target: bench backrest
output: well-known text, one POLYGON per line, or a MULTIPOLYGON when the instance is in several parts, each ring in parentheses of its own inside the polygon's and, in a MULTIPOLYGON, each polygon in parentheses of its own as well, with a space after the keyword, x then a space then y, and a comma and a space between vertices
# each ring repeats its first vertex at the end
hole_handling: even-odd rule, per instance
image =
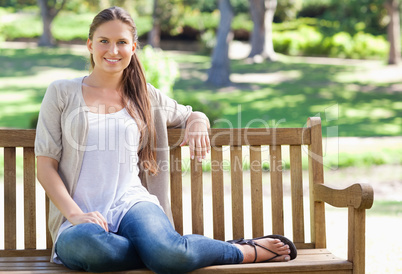
MULTIPOLYGON (((314 200, 314 193, 310 191, 310 226, 311 239, 308 243, 305 239, 304 204, 302 162, 302 153, 304 146, 308 146, 309 190, 313 184, 323 184, 322 141, 320 118, 314 117, 308 120, 306 128, 222 129, 210 129, 211 157, 209 161, 209 172, 202 172, 202 164, 194 160, 190 160, 191 188, 191 205, 187 205, 183 198, 183 171, 188 172, 182 165, 187 162, 182 158, 183 148, 179 146, 184 135, 184 131, 179 129, 169 129, 171 196, 172 211, 176 229, 181 234, 185 232, 183 218, 191 218, 192 234, 206 234, 204 230, 204 205, 212 201, 212 223, 213 235, 209 235, 216 239, 227 240, 224 232, 228 229, 232 231, 231 238, 245 238, 245 226, 251 214, 252 237, 264 236, 265 231, 288 236, 293 239, 298 248, 325 248, 325 225, 324 204, 314 200), (285 231, 284 209, 283 151, 289 151, 290 171, 291 214, 292 232, 285 231), (250 194, 244 191, 243 175, 245 163, 244 153, 249 155, 248 163, 250 176, 246 183, 249 188, 250 194), (269 164, 270 197, 266 198, 263 194, 263 179, 267 176, 263 169, 269 164), (204 195, 203 182, 206 177, 211 178, 212 192, 211 197, 204 195), (230 195, 225 195, 225 181, 226 173, 230 173, 230 195), (271 212, 264 212, 264 200, 271 200, 271 212), (250 213, 244 206, 245 197, 250 196, 251 205, 250 213), (225 218, 226 209, 230 209, 232 217, 229 226, 225 218), (268 218, 272 216, 271 227, 264 227, 264 217, 268 218), (269 149, 268 163, 263 159, 265 151, 269 149), (191 217, 186 216, 185 211, 191 207, 191 217), (226 160, 226 151, 230 154, 226 160), (225 172, 226 166, 231 172, 225 172)), ((17 209, 23 211, 24 249, 33 250, 37 249, 37 214, 42 210, 47 212, 40 215, 48 216, 48 197, 43 208, 37 208, 36 188, 41 186, 36 183, 34 147, 35 130, 0 129, 0 149, 4 147, 4 188, 2 200, 4 200, 4 219, 0 221, 0 229, 4 231, 4 244, 0 243, 0 256, 17 248, 17 209), (23 158, 23 207, 17 206, 17 158, 23 158), (22 156, 18 155, 17 147, 22 147, 22 156)), ((46 249, 51 248, 52 243, 46 224, 46 249)))

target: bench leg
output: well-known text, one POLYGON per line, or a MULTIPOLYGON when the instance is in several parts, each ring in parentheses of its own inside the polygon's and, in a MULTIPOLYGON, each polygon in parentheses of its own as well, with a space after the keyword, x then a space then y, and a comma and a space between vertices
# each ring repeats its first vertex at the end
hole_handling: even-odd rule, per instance
POLYGON ((365 273, 365 232, 366 214, 365 209, 356 209, 352 207, 349 207, 348 212, 348 260, 353 262, 353 274, 361 274, 365 273))

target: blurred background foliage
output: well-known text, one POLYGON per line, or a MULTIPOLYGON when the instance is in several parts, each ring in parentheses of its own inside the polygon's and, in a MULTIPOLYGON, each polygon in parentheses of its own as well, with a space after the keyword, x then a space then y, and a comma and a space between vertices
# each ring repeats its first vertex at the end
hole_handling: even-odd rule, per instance
MULTIPOLYGON (((386 37, 386 29, 389 19, 383 0, 280 0, 275 13, 274 24, 274 47, 276 52, 291 55, 325 56, 346 58, 383 59, 387 56, 389 47, 386 37)), ((159 0, 159 4, 162 8, 161 17, 161 40, 167 40, 176 39, 198 41, 208 51, 214 47, 214 41, 220 17, 216 1, 206 0, 159 0)), ((113 5, 119 5, 129 10, 135 19, 139 32, 140 40, 146 40, 146 35, 152 28, 152 12, 153 0, 93 0, 87 1, 69 0, 54 22, 52 28, 56 41, 69 43, 86 41, 88 26, 95 13, 101 9, 113 5)), ((0 40, 22 40, 37 39, 42 33, 40 13, 36 0, 0 0, 0 40)), ((248 41, 253 27, 249 9, 249 0, 230 0, 236 16, 232 23, 235 40, 248 41)))
POLYGON ((139 56, 142 65, 145 71, 147 81, 156 87, 169 96, 173 98, 173 86, 176 80, 179 76, 179 71, 178 64, 160 49, 153 49, 151 46, 147 45, 140 51, 139 56))
MULTIPOLYGON (((324 106, 341 104, 340 118, 347 122, 338 133, 342 136, 377 136, 401 134, 401 93, 397 91, 399 87, 397 82, 372 82, 370 78, 363 81, 358 77, 365 68, 333 65, 314 66, 300 63, 295 59, 291 61, 271 62, 251 65, 238 60, 232 60, 231 65, 232 72, 238 75, 250 73, 258 74, 279 72, 291 75, 297 70, 302 74, 280 84, 249 83, 235 84, 229 96, 204 82, 204 76, 210 65, 210 52, 215 46, 215 37, 220 18, 216 0, 158 0, 162 8, 161 25, 161 39, 178 41, 184 49, 193 49, 193 53, 171 54, 145 46, 140 52, 148 81, 184 104, 192 105, 195 109, 206 113, 213 122, 223 117, 237 123, 237 106, 242 104, 245 120, 264 116, 269 112, 269 117, 278 119, 286 117, 293 123, 287 126, 299 126, 307 115, 314 115, 324 106), (335 79, 337 74, 346 74, 350 78, 346 83, 335 79), (360 89, 371 90, 365 93, 355 92, 360 89), (178 64, 184 73, 179 76, 178 64), (290 104, 297 105, 292 111, 290 104), (282 105, 288 99, 288 105, 282 105)), ((318 56, 363 59, 373 59, 385 63, 389 50, 386 28, 389 20, 384 4, 385 0, 280 0, 276 9, 273 28, 273 42, 275 51, 289 56, 318 56)), ((3 126, 34 127, 37 113, 48 79, 52 79, 53 74, 60 73, 67 79, 86 72, 85 54, 66 52, 64 47, 54 48, 22 49, 1 49, 0 61, 3 65, 0 69, 0 115, 3 126), (21 124, 16 125, 16 114, 21 116, 21 124), (16 102, 16 93, 21 95, 20 103, 16 102)), ((99 10, 114 5, 122 6, 130 12, 136 22, 141 45, 146 45, 147 35, 153 27, 152 13, 154 0, 69 0, 53 22, 51 31, 59 44, 85 44, 89 25, 93 17, 99 10)), ((0 0, 0 40, 13 41, 37 41, 42 31, 42 23, 37 0, 0 0)), ((231 0, 235 16, 231 24, 235 39, 248 44, 253 26, 250 14, 249 0, 231 0)), ((176 50, 177 43, 172 48, 176 50)))

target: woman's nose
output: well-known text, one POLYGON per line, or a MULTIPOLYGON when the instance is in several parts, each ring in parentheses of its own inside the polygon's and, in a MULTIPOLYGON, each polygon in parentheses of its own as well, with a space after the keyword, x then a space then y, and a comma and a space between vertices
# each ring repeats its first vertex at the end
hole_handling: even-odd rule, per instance
POLYGON ((117 54, 118 52, 118 48, 116 44, 110 44, 109 51, 111 54, 117 54))

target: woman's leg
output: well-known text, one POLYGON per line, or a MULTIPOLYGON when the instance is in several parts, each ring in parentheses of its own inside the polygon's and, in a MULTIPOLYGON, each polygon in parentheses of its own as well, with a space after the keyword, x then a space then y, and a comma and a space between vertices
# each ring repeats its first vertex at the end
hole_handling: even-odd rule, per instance
POLYGON ((145 267, 133 246, 128 239, 113 233, 107 232, 99 225, 91 223, 84 223, 69 228, 62 232, 56 243, 56 252, 59 258, 68 268, 76 270, 83 270, 93 272, 118 271, 127 270, 145 267))
POLYGON ((228 264, 239 263, 243 261, 243 254, 238 248, 231 244, 221 241, 215 240, 199 235, 190 235, 182 236, 175 231, 165 214, 157 205, 149 202, 140 202, 135 205, 127 212, 120 225, 118 234, 130 240, 135 247, 143 262, 148 268, 157 273, 182 273, 206 266, 218 264, 228 264))

